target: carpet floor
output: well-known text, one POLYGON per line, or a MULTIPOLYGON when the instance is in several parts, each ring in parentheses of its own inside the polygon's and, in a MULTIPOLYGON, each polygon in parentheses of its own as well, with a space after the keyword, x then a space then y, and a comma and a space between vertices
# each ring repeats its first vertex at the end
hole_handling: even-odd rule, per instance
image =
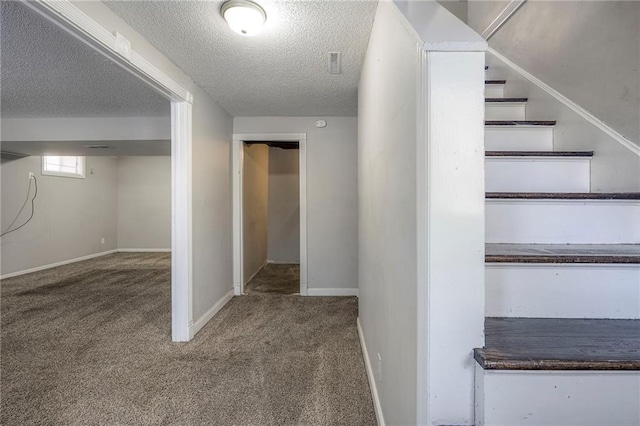
POLYGON ((278 264, 268 263, 248 282, 244 289, 245 293, 268 293, 291 294, 299 294, 300 290, 300 268, 299 264, 278 264))
POLYGON ((175 344, 170 342, 170 254, 120 253, 5 280, 1 282, 0 399, 2 425, 174 425, 374 425, 376 421, 356 329, 357 303, 356 298, 308 297, 257 293, 232 299, 189 343, 175 344))

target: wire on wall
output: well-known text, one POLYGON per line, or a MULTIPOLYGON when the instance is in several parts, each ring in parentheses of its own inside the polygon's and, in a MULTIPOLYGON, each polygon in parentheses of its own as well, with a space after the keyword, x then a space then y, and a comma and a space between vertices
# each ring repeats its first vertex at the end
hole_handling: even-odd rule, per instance
POLYGON ((32 219, 34 215, 35 211, 35 204, 34 202, 37 196, 38 192, 38 188, 37 179, 35 175, 30 177, 28 189, 26 199, 18 213, 5 232, 3 232, 0 236, 1 237, 18 230, 28 224, 32 219), (31 200, 31 213, 28 219, 21 225, 16 228, 12 229, 11 228, 15 223, 20 216, 24 209, 29 199, 29 195, 31 191, 31 178, 34 182, 35 191, 33 197, 31 200))

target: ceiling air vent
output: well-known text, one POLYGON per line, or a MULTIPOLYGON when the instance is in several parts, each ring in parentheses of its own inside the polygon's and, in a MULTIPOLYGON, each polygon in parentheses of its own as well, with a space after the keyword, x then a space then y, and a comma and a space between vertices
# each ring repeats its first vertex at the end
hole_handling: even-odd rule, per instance
POLYGON ((107 145, 84 145, 85 148, 92 149, 108 149, 111 148, 107 145))
POLYGON ((341 53, 339 52, 329 52, 328 55, 328 72, 331 74, 340 74, 341 72, 341 53))

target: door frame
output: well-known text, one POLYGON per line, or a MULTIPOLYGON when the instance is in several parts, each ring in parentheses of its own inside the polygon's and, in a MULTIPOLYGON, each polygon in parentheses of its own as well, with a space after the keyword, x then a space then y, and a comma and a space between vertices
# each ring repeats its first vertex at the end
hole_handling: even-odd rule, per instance
POLYGON ((308 296, 308 282, 307 247, 308 243, 307 230, 307 160, 306 133, 254 133, 250 134, 233 134, 232 151, 232 181, 233 203, 233 272, 234 294, 239 297, 244 291, 243 250, 243 195, 244 142, 259 141, 270 141, 298 143, 299 149, 299 188, 300 210, 300 295, 308 296))
POLYGON ((171 134, 172 202, 171 315, 172 341, 179 342, 190 340, 189 326, 192 321, 192 197, 191 175, 192 153, 192 111, 193 95, 178 83, 158 69, 150 62, 131 48, 131 43, 119 33, 110 31, 67 0, 31 0, 22 3, 74 37, 81 41, 142 81, 171 102, 171 134))

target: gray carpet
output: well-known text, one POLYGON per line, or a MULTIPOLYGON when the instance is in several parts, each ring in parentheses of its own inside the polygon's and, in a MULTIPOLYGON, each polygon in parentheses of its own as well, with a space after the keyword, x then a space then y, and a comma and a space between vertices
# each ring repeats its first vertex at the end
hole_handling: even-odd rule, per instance
POLYGON ((142 425, 146 424, 215 425, 374 425, 375 417, 356 331, 357 302, 355 298, 303 298, 296 296, 255 294, 232 299, 190 344, 170 343, 170 258, 168 254, 118 254, 1 281, 1 424, 6 425, 44 424, 51 425, 142 425))
POLYGON ((299 264, 278 264, 268 263, 248 282, 244 289, 246 294, 258 293, 299 294, 300 290, 300 268, 299 264))

